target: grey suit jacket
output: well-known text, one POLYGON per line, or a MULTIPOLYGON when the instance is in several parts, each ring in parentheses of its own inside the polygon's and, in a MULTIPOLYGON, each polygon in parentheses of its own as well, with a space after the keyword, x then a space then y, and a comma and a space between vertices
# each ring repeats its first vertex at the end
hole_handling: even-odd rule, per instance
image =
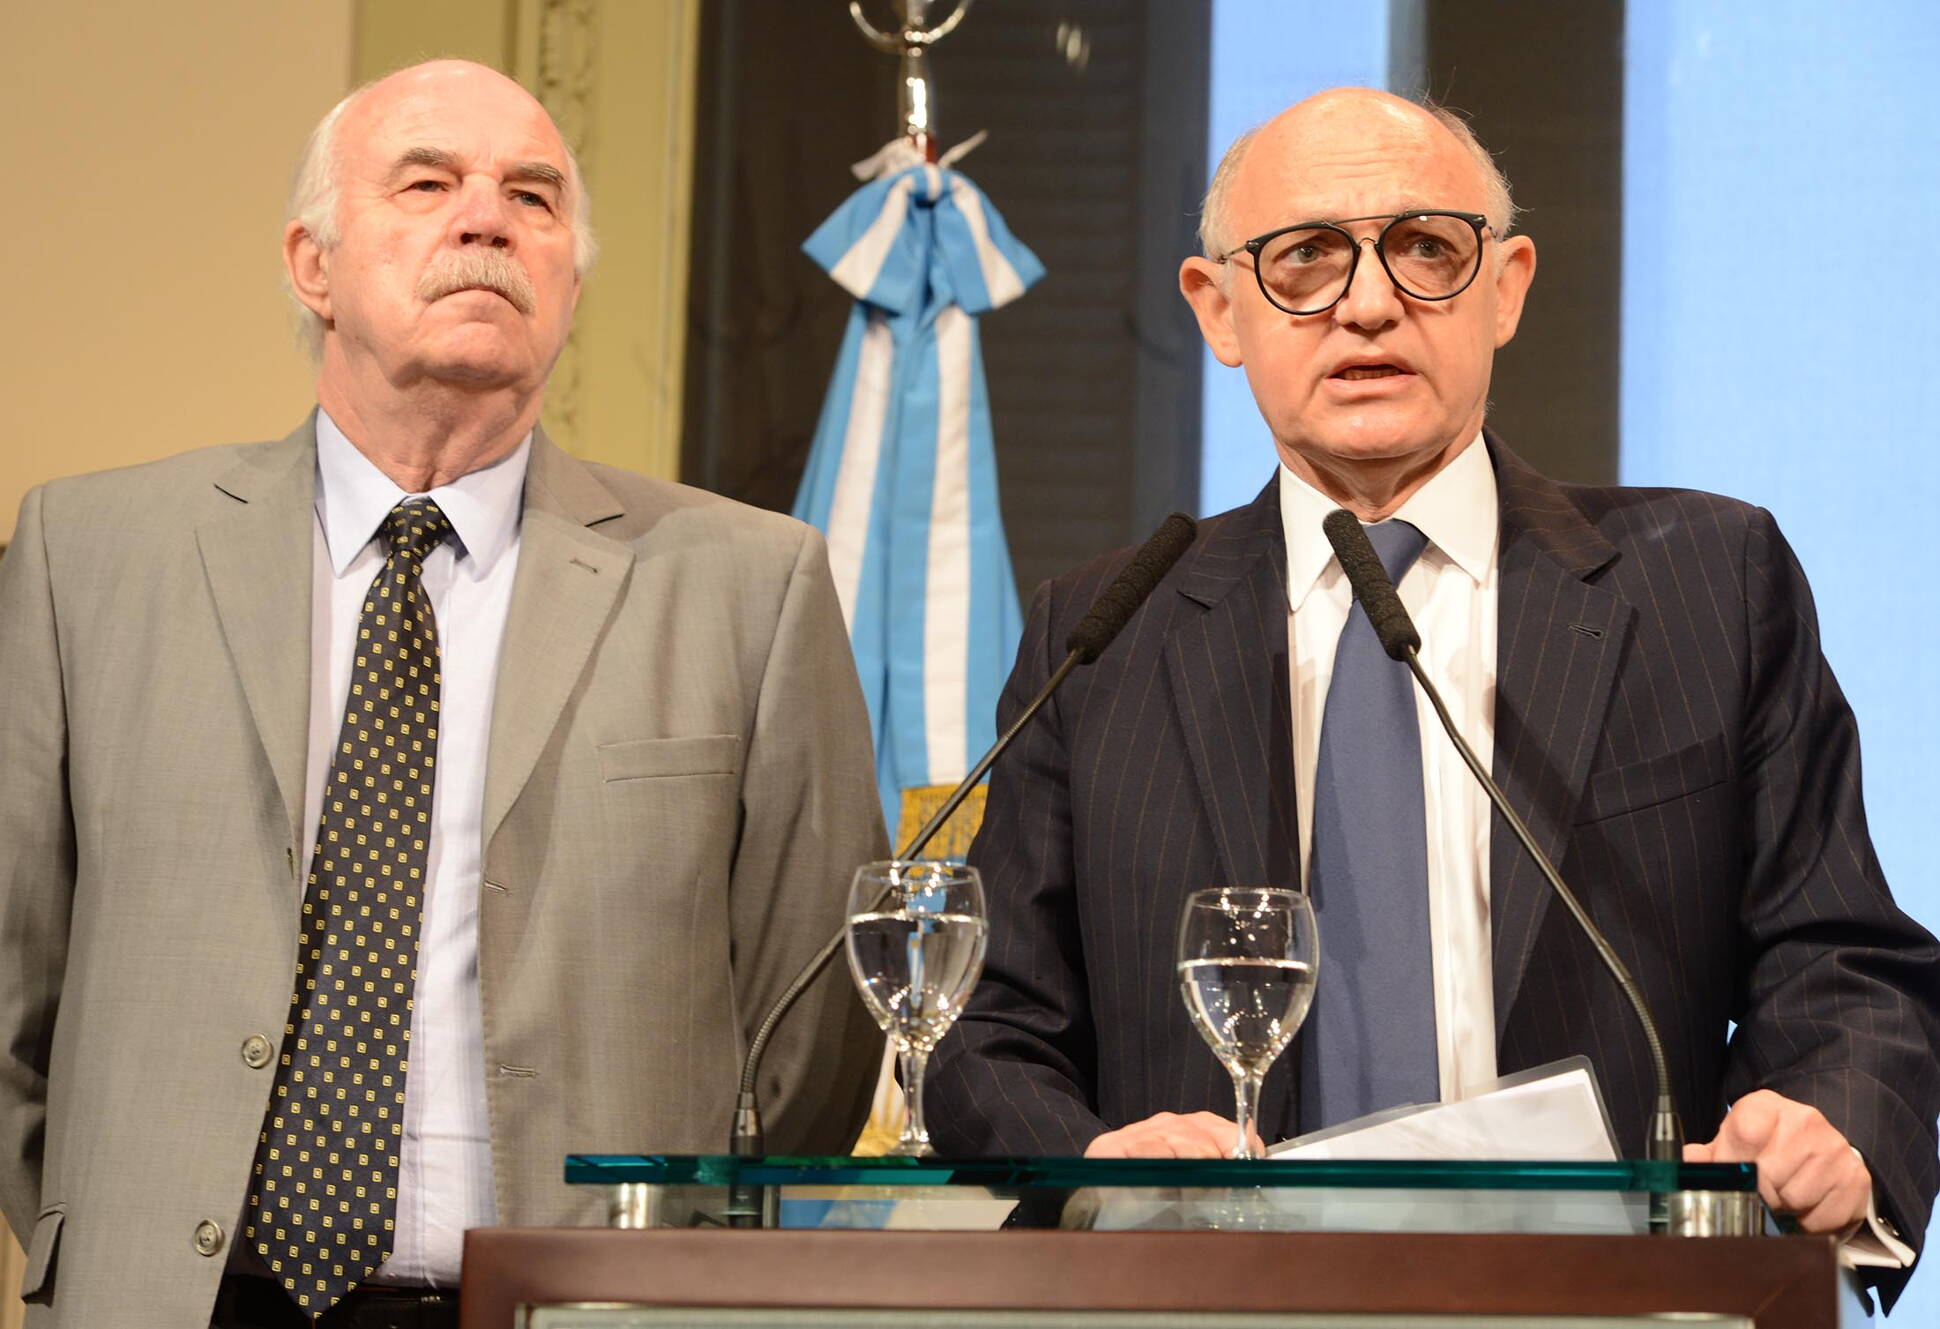
MULTIPOLYGON (((28 1248, 29 1324, 103 1329, 206 1325, 251 1166, 273 1073, 245 1065, 241 1044, 254 1033, 281 1042, 294 966, 303 855, 314 828, 301 824, 309 693, 314 434, 309 424, 279 443, 215 448, 128 470, 55 482, 29 494, 0 574, 0 1208, 28 1248), (220 1249, 197 1250, 204 1223, 221 1228, 220 1249)), ((521 554, 501 655, 486 779, 479 974, 498 1219, 506 1224, 603 1223, 603 1200, 562 1184, 567 1151, 715 1151, 724 1147, 749 1027, 840 918, 849 874, 886 852, 862 698, 818 535, 793 520, 567 457, 538 437, 526 482, 521 554)), ((776 1150, 840 1150, 865 1112, 878 1042, 840 973, 821 981, 772 1046, 761 1086, 776 1150)))
MULTIPOLYGON (((1866 834, 1853 718, 1822 656, 1806 580, 1767 512, 1705 493, 1560 485, 1533 472, 1491 439, 1501 509, 1494 775, 1644 989, 1663 1034, 1679 1108, 1692 1139, 1710 1139, 1729 1101, 1762 1086, 1815 1105, 1865 1153, 1891 1217, 1917 1246, 1936 1191, 1935 1120, 1940 1101, 1940 947, 1893 904, 1866 834)), ((957 1154, 1078 1153, 1096 1133, 1166 1110, 1231 1112, 1230 1080, 1185 1018, 1173 978, 1175 922, 1185 893, 1212 884, 1299 884, 1288 693, 1286 559, 1276 484, 1250 504, 1202 523, 1198 540, 1094 667, 1079 672, 997 766, 972 860, 984 871, 992 931, 984 981, 933 1061, 927 1103, 938 1148, 957 1154)), ((1582 1052, 1594 1063, 1622 1148, 1639 1157, 1652 1093, 1650 1065, 1634 1017, 1573 921, 1497 817, 1489 851, 1497 1058, 1504 1074, 1582 1052)), ((1119 553, 1049 583, 1037 595, 998 721, 1006 726, 1062 656, 1065 635, 1128 555, 1119 553)), ((1260 1127, 1270 1138, 1300 1129, 1301 1041, 1268 1076, 1260 1127)), ((1889 1297, 1905 1275, 1874 1274, 1889 1297)))

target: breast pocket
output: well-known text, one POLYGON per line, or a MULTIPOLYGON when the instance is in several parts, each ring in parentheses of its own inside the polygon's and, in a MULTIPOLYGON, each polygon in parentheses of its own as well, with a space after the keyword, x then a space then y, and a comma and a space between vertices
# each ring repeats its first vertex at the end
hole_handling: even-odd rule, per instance
POLYGON ((1696 794, 1728 781, 1734 773, 1724 736, 1717 735, 1671 752, 1599 771, 1590 776, 1576 820, 1582 825, 1632 813, 1696 794))
POLYGON ((597 756, 602 777, 609 783, 686 776, 739 774, 740 736, 727 734, 637 739, 597 744, 597 756))

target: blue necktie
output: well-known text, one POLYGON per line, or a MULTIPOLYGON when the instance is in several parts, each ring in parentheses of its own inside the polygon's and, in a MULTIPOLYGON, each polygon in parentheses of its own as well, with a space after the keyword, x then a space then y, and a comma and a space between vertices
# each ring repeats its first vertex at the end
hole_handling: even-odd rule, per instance
MULTIPOLYGON (((1310 879, 1322 952, 1311 1022, 1318 1084, 1304 1091, 1307 1125, 1325 1126, 1398 1105, 1438 1100, 1439 1080, 1429 922, 1421 742, 1411 676, 1405 664, 1387 658, 1359 601, 1354 602, 1339 641, 1323 716, 1316 773, 1310 879)), ((1398 584, 1426 544, 1426 536, 1407 522, 1387 521, 1366 530, 1390 577, 1398 584)))

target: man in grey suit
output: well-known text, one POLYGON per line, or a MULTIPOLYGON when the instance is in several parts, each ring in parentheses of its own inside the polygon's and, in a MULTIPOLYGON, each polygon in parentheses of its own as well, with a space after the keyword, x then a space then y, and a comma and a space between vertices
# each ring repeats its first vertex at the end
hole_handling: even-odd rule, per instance
MULTIPOLYGON (((1852 716, 1823 660, 1805 580, 1768 513, 1711 494, 1557 485, 1482 430, 1494 352, 1513 337, 1536 265, 1496 166, 1459 121, 1376 91, 1342 88, 1299 103, 1231 148, 1207 197, 1203 255, 1184 260, 1180 284, 1216 357, 1245 370, 1281 463, 1257 501, 1214 518, 1096 666, 1076 676, 996 769, 972 858, 987 879, 992 936, 983 984, 935 1058, 927 1106, 944 1152, 1216 1156, 1235 1144, 1229 1078, 1189 1025, 1175 994, 1173 935, 1185 893, 1211 885, 1310 887, 1322 920, 1314 1013, 1265 1086, 1259 1132, 1281 1137, 1406 1102, 1462 1097, 1502 1075, 1583 1053, 1595 1066, 1622 1148, 1639 1156, 1654 1085, 1636 1021, 1580 933, 1482 797, 1403 667, 1381 656, 1320 526, 1342 506, 1400 551, 1394 575, 1457 720, 1641 984, 1659 1022, 1692 1160, 1756 1161, 1764 1198, 1811 1230, 1852 1234, 1846 1250, 1891 1295, 1917 1246, 1936 1192, 1935 1117, 1940 1108, 1940 947, 1894 905, 1866 836, 1852 716), (1337 717, 1384 738, 1329 748, 1337 717)), ((1005 725, 1050 673, 1069 628, 1126 558, 1121 553, 1049 582, 1037 595, 998 720, 1005 725)))
MULTIPOLYGON (((566 457, 537 428, 547 375, 565 340, 591 248, 577 166, 542 107, 514 83, 478 65, 437 61, 361 89, 325 118, 305 152, 283 241, 288 282, 317 335, 319 411, 282 442, 213 448, 130 470, 57 482, 28 495, 0 582, 0 1206, 27 1246, 29 1324, 66 1327, 456 1323, 454 1286, 465 1227, 603 1221, 603 1201, 562 1184, 567 1151, 712 1151, 724 1144, 749 1028, 838 919, 848 875, 885 851, 862 702, 819 538, 795 521, 566 457)), ((860 1123, 877 1061, 867 1017, 839 976, 823 980, 772 1047, 762 1088, 776 1148, 839 1151, 860 1123)))

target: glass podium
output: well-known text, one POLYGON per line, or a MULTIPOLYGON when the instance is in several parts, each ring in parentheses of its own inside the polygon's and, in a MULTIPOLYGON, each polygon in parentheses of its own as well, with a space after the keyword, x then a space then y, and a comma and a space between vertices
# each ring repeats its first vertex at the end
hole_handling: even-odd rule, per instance
POLYGON ((621 1228, 726 1227, 923 1230, 1066 1229, 1642 1234, 1749 1236, 1766 1228, 1750 1165, 1653 1162, 1420 1162, 1035 1158, 767 1157, 585 1154, 567 1156, 566 1182, 605 1190, 610 1225, 621 1228))

